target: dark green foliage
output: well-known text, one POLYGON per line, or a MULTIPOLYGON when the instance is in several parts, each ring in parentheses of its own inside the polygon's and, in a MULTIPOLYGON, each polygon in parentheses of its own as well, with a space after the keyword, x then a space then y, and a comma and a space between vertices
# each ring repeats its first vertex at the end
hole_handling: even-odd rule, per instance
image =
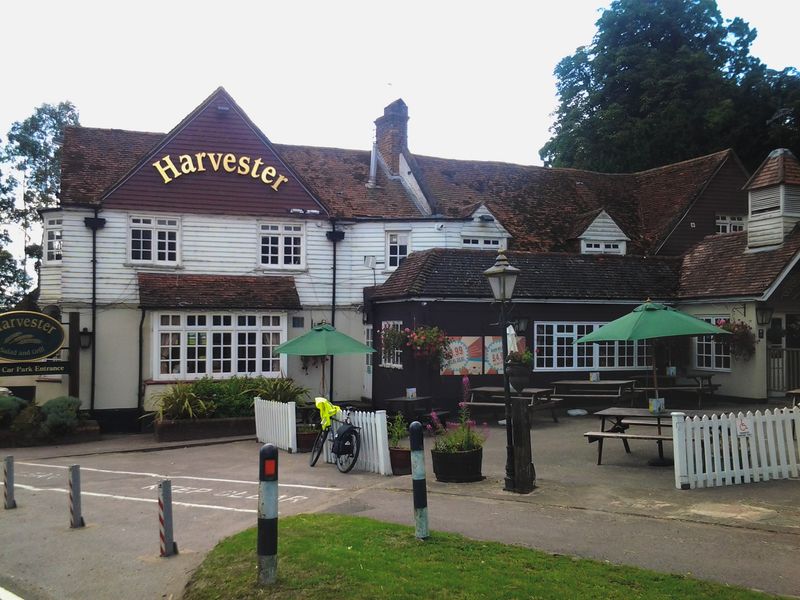
POLYGON ((211 416, 214 411, 214 402, 210 399, 201 399, 194 391, 192 383, 177 383, 164 392, 156 396, 156 420, 160 422, 164 420, 204 418, 211 416))
POLYGON ((23 438, 34 438, 39 436, 41 431, 41 425, 44 418, 41 407, 33 403, 29 404, 19 412, 11 426, 11 431, 23 438))
POLYGON ((64 435, 74 432, 79 423, 79 412, 81 403, 80 399, 68 396, 62 396, 50 400, 42 405, 41 410, 43 417, 41 428, 42 433, 46 436, 55 436, 64 435))
POLYGON ((27 404, 25 400, 14 396, 0 396, 0 429, 4 429, 10 427, 12 423, 19 413, 27 404))
POLYGON ((23 295, 30 285, 30 278, 10 252, 5 248, 11 241, 6 231, 0 231, 0 310, 8 310, 14 307, 21 299, 23 295))
POLYGON ((800 153, 800 76, 793 67, 780 72, 768 69, 748 52, 757 32, 741 19, 724 21, 714 0, 615 0, 597 22, 597 32, 592 44, 563 59, 555 69, 559 102, 551 138, 539 153, 547 165, 611 172, 628 172, 642 170, 733 147, 748 168, 753 169, 776 147, 786 147, 800 153))

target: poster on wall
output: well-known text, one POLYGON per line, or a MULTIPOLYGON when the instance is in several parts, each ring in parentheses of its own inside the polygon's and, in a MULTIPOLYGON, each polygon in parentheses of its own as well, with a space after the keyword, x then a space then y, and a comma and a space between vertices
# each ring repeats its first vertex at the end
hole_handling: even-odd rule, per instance
POLYGON ((489 374, 503 374, 502 343, 502 336, 487 336, 483 338, 485 342, 484 365, 484 373, 489 374))
POLYGON ((482 338, 478 336, 448 336, 450 354, 451 358, 443 362, 440 371, 440 375, 478 375, 482 373, 483 353, 482 338))

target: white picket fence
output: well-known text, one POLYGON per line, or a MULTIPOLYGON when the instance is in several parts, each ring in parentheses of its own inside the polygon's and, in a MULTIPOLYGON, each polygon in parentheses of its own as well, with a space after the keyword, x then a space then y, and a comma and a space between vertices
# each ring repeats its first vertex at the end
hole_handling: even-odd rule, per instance
MULTIPOLYGON (((367 412, 355 411, 351 413, 351 423, 360 428, 361 447, 358 460, 354 469, 386 475, 392 474, 389 456, 386 411, 367 412)), ((257 439, 262 443, 273 443, 279 448, 292 453, 297 452, 296 427, 296 406, 294 402, 284 403, 265 400, 257 397, 254 401, 257 439)), ((333 463, 333 459, 330 453, 330 443, 326 442, 323 456, 326 462, 333 463)), ((341 425, 334 420, 333 425, 334 431, 341 425)))
MULTIPOLYGON (((392 475, 389 453, 386 411, 380 410, 373 412, 353 411, 350 415, 351 424, 361 428, 360 433, 361 446, 358 459, 354 469, 377 473, 384 475, 392 475)), ((327 463, 333 463, 333 456, 330 451, 332 445, 326 441, 323 457, 327 463)), ((332 431, 328 436, 334 435, 341 423, 334 421, 332 431)))
POLYGON ((796 436, 800 430, 800 408, 783 408, 779 409, 734 414, 687 417, 682 413, 676 412, 672 416, 676 488, 683 489, 729 485, 797 477, 800 470, 800 445, 796 436))
POLYGON ((279 402, 266 400, 256 397, 254 403, 257 439, 262 443, 271 443, 282 449, 292 453, 297 452, 296 423, 296 402, 279 402))

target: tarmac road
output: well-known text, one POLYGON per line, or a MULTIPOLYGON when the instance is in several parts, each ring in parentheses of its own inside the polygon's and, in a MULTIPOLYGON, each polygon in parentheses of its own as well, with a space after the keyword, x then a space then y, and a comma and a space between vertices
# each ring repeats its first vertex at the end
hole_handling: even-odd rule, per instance
MULTIPOLYGON (((582 433, 595 424, 587 419, 537 422, 534 428, 534 449, 539 481, 534 493, 522 496, 502 491, 504 431, 494 427, 484 449, 484 481, 471 484, 441 484, 428 477, 430 530, 454 531, 476 538, 523 545, 552 552, 627 564, 800 597, 800 570, 796 567, 800 548, 800 483, 797 479, 702 490, 676 491, 672 471, 645 466, 653 448, 638 445, 630 455, 613 445, 604 451, 604 466, 596 466, 596 447, 583 443, 582 433)), ((252 440, 171 448, 155 444, 146 436, 127 436, 85 445, 2 451, 15 456, 17 510, 0 511, 0 584, 28 600, 179 598, 193 569, 220 539, 256 524, 258 443, 252 440), (175 537, 181 553, 168 559, 158 558, 157 485, 164 478, 172 479, 175 537), (71 464, 81 464, 83 513, 87 527, 69 530, 66 468, 71 464)), ((414 525, 410 476, 390 478, 355 472, 342 476, 331 464, 308 468, 308 455, 280 454, 280 515, 322 511, 354 514, 414 525)))

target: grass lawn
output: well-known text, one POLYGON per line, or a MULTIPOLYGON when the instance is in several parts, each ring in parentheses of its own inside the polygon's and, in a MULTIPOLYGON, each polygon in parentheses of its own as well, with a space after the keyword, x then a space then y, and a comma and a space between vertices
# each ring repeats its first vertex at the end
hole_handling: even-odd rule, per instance
POLYGON ((713 599, 727 600, 773 597, 768 595, 712 583, 630 567, 614 566, 600 562, 553 555, 521 547, 472 540, 459 535, 435 532, 424 543, 415 539, 413 528, 357 517, 315 513, 284 518, 279 521, 278 584, 262 589, 257 584, 256 529, 251 529, 224 540, 212 551, 191 578, 184 596, 185 600, 270 598, 283 599, 345 598, 349 600, 385 598, 396 599, 459 598, 618 599, 713 599))

